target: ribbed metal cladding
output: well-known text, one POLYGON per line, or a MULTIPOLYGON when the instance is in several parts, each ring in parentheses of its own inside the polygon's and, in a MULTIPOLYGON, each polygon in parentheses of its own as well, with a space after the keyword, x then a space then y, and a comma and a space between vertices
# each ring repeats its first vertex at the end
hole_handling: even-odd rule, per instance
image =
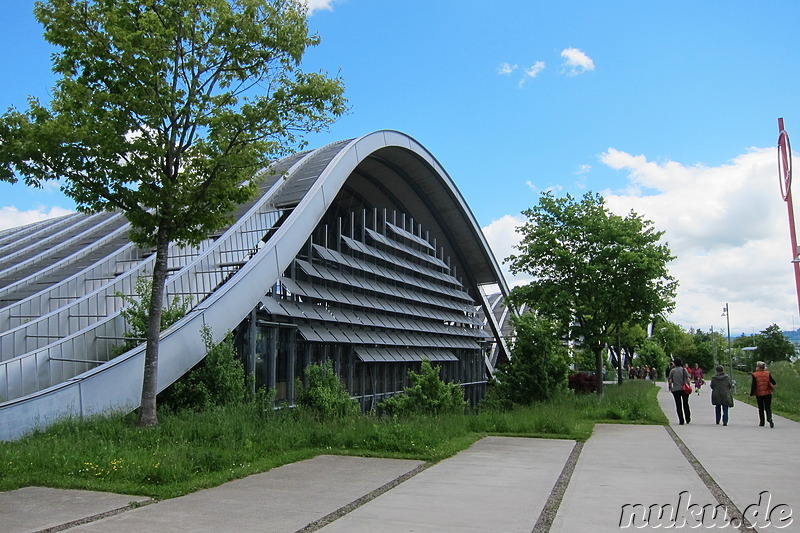
MULTIPOLYGON (((295 323, 303 340, 310 343, 354 345, 355 354, 361 362, 418 362, 424 359, 441 362, 460 361, 454 350, 478 357, 487 338, 477 304, 459 279, 451 274, 447 262, 436 255, 436 246, 421 236, 421 228, 408 230, 395 223, 382 220, 372 225, 378 229, 369 229, 363 217, 361 230, 351 226, 350 231, 359 235, 338 234, 324 244, 311 239, 279 282, 280 290, 262 300, 263 308, 275 320, 295 323)), ((356 215, 345 214, 335 226, 352 225, 356 215)), ((392 212, 392 220, 407 219, 392 212)), ((326 234, 327 230, 320 228, 319 233, 326 234)))

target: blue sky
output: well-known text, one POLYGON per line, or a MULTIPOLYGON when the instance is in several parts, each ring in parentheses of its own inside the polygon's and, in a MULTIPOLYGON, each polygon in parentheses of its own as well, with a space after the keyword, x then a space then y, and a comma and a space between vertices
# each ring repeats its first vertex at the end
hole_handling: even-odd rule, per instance
MULTIPOLYGON (((718 1, 695 2, 480 0, 311 0, 310 25, 323 41, 305 55, 306 69, 341 73, 351 110, 325 133, 308 136, 310 147, 383 129, 397 129, 414 137, 433 153, 456 182, 500 261, 511 253, 521 211, 536 204, 540 191, 579 195, 589 190, 603 193, 612 209, 623 215, 632 209, 655 222, 678 257, 670 269, 681 284, 673 320, 686 327, 723 329, 722 307, 729 302, 733 334, 757 332, 776 322, 785 330, 800 327, 792 270, 786 208, 778 189, 775 149, 778 117, 784 117, 788 132, 800 139, 798 36, 793 24, 800 22, 800 3, 789 1, 754 2, 718 1)), ((32 0, 0 1, 0 28, 6 45, 0 49, 0 107, 25 107, 27 94, 46 100, 52 81, 48 46, 32 14, 32 0)), ((0 228, 20 224, 73 207, 55 188, 36 191, 0 183, 0 228)))

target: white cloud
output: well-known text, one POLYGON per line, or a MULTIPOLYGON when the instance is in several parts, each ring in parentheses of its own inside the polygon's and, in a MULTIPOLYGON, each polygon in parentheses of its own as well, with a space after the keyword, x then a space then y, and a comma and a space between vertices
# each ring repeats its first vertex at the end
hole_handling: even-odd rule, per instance
MULTIPOLYGON (((631 210, 652 221, 656 229, 665 232, 665 239, 676 258, 670 265, 670 272, 679 282, 675 310, 669 319, 686 327, 721 330, 726 327, 726 319, 720 316, 724 305, 729 303, 732 334, 759 332, 775 322, 784 330, 800 327, 800 319, 792 269, 786 205, 779 192, 775 148, 753 149, 718 167, 688 165, 674 161, 652 162, 643 155, 633 155, 610 147, 599 159, 609 167, 627 173, 628 183, 622 190, 600 191, 612 211, 620 215, 627 215, 631 210)), ((507 215, 482 229, 499 262, 511 254, 519 239, 513 229, 524 221, 520 218, 507 215)), ((512 285, 520 281, 506 272, 507 280, 512 285)))
POLYGON ((53 207, 47 208, 41 207, 35 210, 19 211, 15 206, 7 206, 5 207, 0 207, 0 230, 25 225, 47 219, 61 216, 73 213, 72 211, 58 207, 53 207))
POLYGON ((513 248, 519 244, 520 237, 516 232, 516 227, 522 225, 526 220, 522 215, 506 215, 501 218, 493 221, 486 227, 482 228, 483 233, 495 257, 503 272, 508 283, 512 285, 521 283, 524 278, 514 278, 509 272, 507 267, 504 263, 505 259, 517 251, 513 248))
POLYGON ((520 80, 518 85, 521 89, 525 83, 529 79, 535 78, 539 73, 545 69, 545 63, 542 61, 537 61, 530 67, 524 69, 524 76, 520 80))
POLYGON ((514 64, 513 65, 507 62, 503 62, 498 66, 497 73, 501 75, 509 75, 518 68, 518 65, 514 64))
POLYGON ((540 72, 544 70, 546 65, 543 61, 536 61, 531 67, 524 70, 526 77, 535 78, 540 72))
POLYGON ((316 11, 320 10, 324 10, 333 11, 333 4, 335 0, 302 0, 302 2, 306 4, 308 8, 308 15, 312 15, 316 11))
POLYGON ((732 330, 749 332, 761 330, 775 322, 784 329, 791 329, 794 315, 796 328, 800 323, 792 270, 786 206, 780 195, 777 181, 775 148, 753 149, 718 167, 689 166, 673 161, 654 163, 641 155, 635 156, 611 148, 599 158, 610 167, 628 172, 629 184, 624 191, 603 191, 610 210, 622 215, 632 210, 652 221, 657 229, 666 231, 665 238, 677 259, 671 263, 670 272, 680 283, 676 300, 677 306, 671 319, 687 327, 719 329, 726 321, 720 316, 722 306, 727 302, 730 306, 732 330))
POLYGON ((588 173, 591 169, 593 167, 589 164, 583 164, 578 166, 577 170, 575 172, 576 175, 580 175, 588 173))
POLYGON ((573 76, 584 73, 586 71, 593 71, 595 67, 593 60, 580 50, 576 48, 565 48, 560 55, 565 59, 562 65, 565 73, 570 76, 573 76))

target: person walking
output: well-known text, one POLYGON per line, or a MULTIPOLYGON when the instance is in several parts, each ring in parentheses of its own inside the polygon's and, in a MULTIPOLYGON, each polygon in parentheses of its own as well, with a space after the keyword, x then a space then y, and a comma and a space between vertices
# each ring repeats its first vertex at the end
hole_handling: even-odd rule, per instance
POLYGON ((757 361, 756 371, 752 373, 752 379, 750 396, 755 396, 757 401, 759 414, 759 426, 763 427, 765 424, 765 417, 771 428, 774 428, 774 424, 771 410, 772 396, 776 383, 774 379, 766 368, 766 364, 762 361, 757 361))
POLYGON ((712 391, 711 396, 711 402, 715 407, 716 425, 720 424, 721 419, 724 427, 727 425, 729 419, 728 414, 729 407, 733 407, 732 384, 732 378, 724 373, 724 367, 720 365, 716 367, 716 374, 711 378, 710 387, 712 391))
POLYGON ((704 378, 704 374, 703 369, 699 367, 699 364, 695 363, 694 369, 692 371, 692 375, 694 379, 695 392, 699 395, 700 387, 705 383, 704 378))
POLYGON ((684 366, 681 358, 676 358, 674 362, 675 366, 670 372, 668 378, 669 388, 674 398, 679 424, 681 425, 690 423, 691 415, 689 405, 689 397, 691 393, 691 376, 684 366), (685 386, 688 387, 689 392, 686 392, 685 386))

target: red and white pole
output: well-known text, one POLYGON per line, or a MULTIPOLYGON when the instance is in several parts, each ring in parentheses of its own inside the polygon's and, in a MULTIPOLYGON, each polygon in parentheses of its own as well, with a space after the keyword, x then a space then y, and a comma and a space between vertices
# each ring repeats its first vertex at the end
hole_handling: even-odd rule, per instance
POLYGON ((787 205, 790 234, 792 250, 792 263, 794 271, 796 290, 798 301, 798 308, 800 311, 800 264, 798 257, 797 237, 795 225, 793 205, 791 191, 792 169, 792 161, 791 148, 788 135, 784 128, 783 118, 778 118, 779 135, 778 140, 778 170, 782 196, 787 205))

